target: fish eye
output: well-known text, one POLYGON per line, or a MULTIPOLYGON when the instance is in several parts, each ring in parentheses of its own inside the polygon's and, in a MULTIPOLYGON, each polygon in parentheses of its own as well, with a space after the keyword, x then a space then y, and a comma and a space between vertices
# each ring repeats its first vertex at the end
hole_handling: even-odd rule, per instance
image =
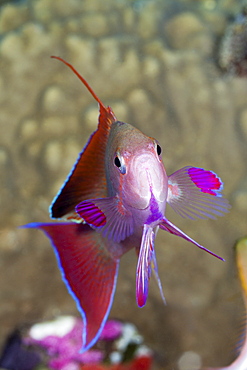
POLYGON ((116 156, 114 160, 114 164, 119 168, 121 167, 121 163, 118 156, 116 156))
POLYGON ((114 159, 114 163, 116 167, 118 167, 121 174, 125 174, 126 172, 126 166, 123 164, 125 163, 121 163, 120 159, 116 154, 116 157, 114 159))
POLYGON ((159 144, 158 143, 156 148, 158 156, 160 156, 162 151, 162 150, 159 144))

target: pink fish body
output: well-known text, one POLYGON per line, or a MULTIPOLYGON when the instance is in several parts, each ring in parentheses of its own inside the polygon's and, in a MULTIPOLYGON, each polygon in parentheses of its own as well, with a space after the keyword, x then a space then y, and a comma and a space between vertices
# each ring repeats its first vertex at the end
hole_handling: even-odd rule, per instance
POLYGON ((86 86, 98 103, 100 108, 98 129, 93 133, 62 188, 51 205, 51 218, 65 218, 74 222, 40 224, 36 223, 26 226, 42 229, 50 238, 55 251, 65 284, 75 301, 84 321, 84 329, 82 335, 82 351, 90 348, 97 340, 102 330, 110 310, 115 290, 120 257, 134 246, 138 255, 136 275, 136 299, 140 307, 145 305, 148 294, 149 280, 153 269, 163 300, 165 301, 158 273, 154 244, 156 234, 159 228, 181 237, 213 255, 222 259, 196 242, 169 221, 165 216, 166 203, 170 204, 175 211, 184 217, 195 218, 214 218, 228 211, 229 204, 221 195, 223 184, 219 177, 213 172, 193 167, 184 167, 168 177, 161 157, 161 148, 157 140, 147 136, 129 124, 118 121, 110 107, 105 107, 87 83, 70 64, 55 56, 71 68, 86 86))

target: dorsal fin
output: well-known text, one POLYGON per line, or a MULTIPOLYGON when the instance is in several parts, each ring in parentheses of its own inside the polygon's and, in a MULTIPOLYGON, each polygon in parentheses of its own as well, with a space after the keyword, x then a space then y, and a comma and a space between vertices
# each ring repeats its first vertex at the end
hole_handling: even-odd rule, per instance
POLYGON ((59 57, 53 56, 51 57, 61 61, 69 67, 79 78, 99 104, 99 111, 100 111, 97 130, 92 134, 88 142, 79 156, 67 179, 55 198, 50 208, 51 218, 60 218, 74 211, 75 206, 84 200, 95 198, 105 197, 107 195, 106 188, 105 165, 105 153, 108 137, 112 123, 116 121, 116 118, 110 107, 105 107, 85 79, 77 72, 73 66, 59 57))

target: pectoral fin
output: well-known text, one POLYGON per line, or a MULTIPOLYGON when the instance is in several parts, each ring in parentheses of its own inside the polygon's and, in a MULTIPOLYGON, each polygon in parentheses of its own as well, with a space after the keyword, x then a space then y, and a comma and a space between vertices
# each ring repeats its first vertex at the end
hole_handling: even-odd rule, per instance
POLYGON ((216 218, 216 216, 221 216, 229 210, 230 206, 227 200, 222 197, 221 192, 223 188, 223 183, 219 177, 212 171, 207 171, 201 168, 189 167, 190 166, 180 169, 168 177, 168 196, 167 201, 176 212, 183 217, 186 217, 191 219, 200 218, 216 218))
POLYGON ((115 242, 120 242, 133 233, 134 224, 132 215, 125 208, 121 203, 117 197, 108 197, 110 198, 93 199, 87 200, 82 202, 76 206, 76 211, 83 219, 87 223, 97 231, 101 232, 103 236, 107 237, 115 242))

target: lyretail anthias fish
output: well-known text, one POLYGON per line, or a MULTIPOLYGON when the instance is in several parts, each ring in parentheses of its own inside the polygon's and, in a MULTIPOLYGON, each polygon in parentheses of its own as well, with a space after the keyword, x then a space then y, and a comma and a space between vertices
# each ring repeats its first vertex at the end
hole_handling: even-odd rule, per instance
POLYGON ((214 218, 228 211, 229 204, 221 195, 223 184, 219 177, 213 172, 193 167, 184 167, 167 177, 161 155, 161 147, 157 140, 147 136, 131 125, 117 120, 110 107, 105 107, 87 83, 70 64, 55 56, 71 68, 85 85, 99 105, 99 121, 97 130, 93 133, 84 149, 81 153, 66 181, 54 200, 50 209, 52 218, 65 218, 71 222, 55 223, 35 223, 26 226, 43 230, 51 240, 65 284, 75 301, 84 321, 84 327, 82 335, 82 351, 90 348, 97 340, 105 323, 111 307, 115 290, 120 257, 129 250, 135 247, 138 257, 136 276, 136 297, 138 306, 144 306, 147 299, 150 275, 152 269, 158 283, 162 298, 164 300, 155 254, 155 237, 159 228, 181 237, 213 255, 219 257, 196 242, 169 221, 165 216, 166 202, 181 216, 191 218, 214 218))

